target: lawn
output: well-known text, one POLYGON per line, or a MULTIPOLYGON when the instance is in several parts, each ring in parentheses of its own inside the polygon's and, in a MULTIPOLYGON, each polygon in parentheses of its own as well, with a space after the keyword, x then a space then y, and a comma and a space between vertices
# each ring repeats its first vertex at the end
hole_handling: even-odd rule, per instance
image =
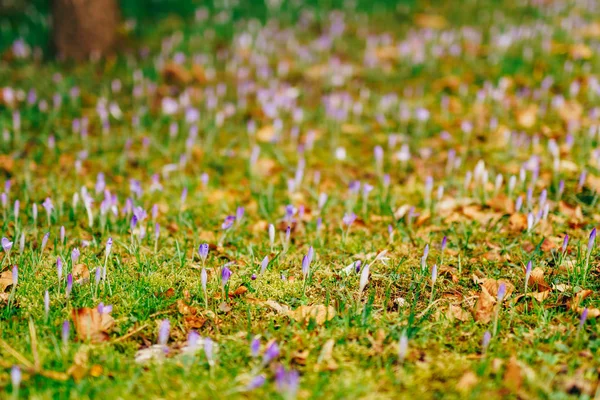
POLYGON ((0 22, 0 180, 0 387, 3 398, 64 399, 196 398, 353 399, 503 398, 600 399, 600 239, 595 237, 600 218, 600 7, 589 1, 366 2, 362 1, 271 1, 269 6, 255 7, 246 2, 220 1, 152 20, 130 2, 117 56, 80 63, 53 60, 44 38, 43 12, 0 22))

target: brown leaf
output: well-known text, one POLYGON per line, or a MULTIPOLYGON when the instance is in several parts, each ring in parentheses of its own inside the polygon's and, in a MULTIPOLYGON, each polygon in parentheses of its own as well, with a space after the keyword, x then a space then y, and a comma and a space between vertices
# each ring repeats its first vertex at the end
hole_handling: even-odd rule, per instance
POLYGON ((8 287, 12 286, 13 282, 13 279, 12 272, 10 269, 5 271, 0 274, 0 293, 5 292, 8 287))
POLYGON ((456 319, 457 320, 462 322, 466 322, 470 320, 471 320, 471 316, 468 312, 464 310, 459 306, 451 304, 448 309, 446 315, 448 319, 452 321, 456 319))
POLYGON ((513 355, 508 362, 505 371, 503 378, 504 384, 511 389, 516 392, 521 388, 523 382, 522 369, 518 361, 514 355, 513 355))
POLYGON ((529 287, 533 289, 537 289, 537 291, 542 292, 548 291, 552 288, 545 282, 544 274, 544 270, 539 267, 535 267, 531 272, 528 282, 529 287))
POLYGON ((100 314, 97 308, 81 308, 72 310, 72 316, 78 339, 82 341, 90 341, 93 343, 99 343, 108 340, 108 333, 113 326, 115 322, 112 316, 107 313, 100 314))
POLYGON ((472 371, 468 371, 463 374, 463 375, 458 382, 456 386, 456 390, 463 392, 467 392, 470 390, 477 384, 478 380, 477 375, 472 371))
POLYGON ((510 216, 509 221, 509 230, 513 232, 519 232, 524 231, 527 227, 527 219, 526 215, 519 213, 515 213, 510 216))
POLYGON ((510 282, 503 279, 498 280, 489 278, 484 280, 483 284, 483 288, 487 289, 488 293, 495 298, 497 297, 498 293, 498 289, 503 282, 506 288, 504 299, 507 299, 513 292, 515 288, 510 282))
POLYGON ((188 84, 191 80, 191 76, 189 72, 182 66, 178 64, 174 63, 169 63, 163 68, 162 73, 163 79, 169 84, 184 86, 188 84))
POLYGON ((415 17, 415 23, 420 27, 425 28, 436 29, 434 30, 443 29, 447 25, 447 21, 445 17, 441 15, 431 14, 417 14, 415 17))
POLYGON ((248 291, 247 287, 243 286, 239 286, 234 292, 228 294, 230 298, 240 297, 244 295, 248 291))
POLYGON ((502 193, 501 193, 487 201, 487 205, 495 211, 504 213, 508 213, 512 214, 515 210, 514 207, 514 203, 509 197, 502 193))
POLYGON ((530 128, 534 126, 536 122, 537 118, 538 106, 533 104, 532 104, 527 107, 518 111, 516 116, 518 124, 523 128, 530 128))
POLYGON ((493 314, 496 301, 496 298, 491 295, 488 291, 485 286, 482 286, 482 290, 475 305, 473 309, 473 316, 475 321, 483 323, 489 323, 491 320, 493 314))
POLYGON ((308 323, 313 318, 317 324, 317 325, 321 325, 335 317, 336 313, 334 308, 331 306, 326 306, 321 304, 308 306, 302 305, 295 310, 287 312, 287 315, 298 322, 304 323, 308 323))
POLYGON ((256 139, 261 142, 271 142, 275 139, 276 133, 275 128, 271 125, 266 125, 259 129, 256 133, 256 139))
POLYGON ((306 350, 299 350, 295 352, 292 354, 292 358, 293 362, 299 365, 306 365, 307 359, 309 355, 309 350, 304 349, 306 350))
POLYGON ((88 267, 84 264, 76 264, 73 268, 72 272, 75 283, 79 284, 83 284, 89 282, 90 274, 88 267))
POLYGON ((335 343, 334 339, 329 339, 323 346, 316 365, 317 370, 323 370, 333 371, 337 369, 338 365, 333 358, 333 350, 335 343))
POLYGON ((206 321, 206 318, 196 315, 188 315, 184 317, 184 323, 187 329, 197 329, 202 328, 206 321))

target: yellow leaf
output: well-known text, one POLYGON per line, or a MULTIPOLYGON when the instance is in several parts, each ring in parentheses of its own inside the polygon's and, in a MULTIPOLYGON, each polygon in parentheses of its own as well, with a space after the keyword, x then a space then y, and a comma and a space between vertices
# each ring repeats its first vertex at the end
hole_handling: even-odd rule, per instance
POLYGON ((317 325, 321 325, 330 320, 336 315, 335 309, 331 306, 327 306, 321 304, 317 305, 307 306, 302 305, 295 310, 287 312, 287 315, 298 322, 304 323, 308 323, 313 318, 317 324, 317 325))

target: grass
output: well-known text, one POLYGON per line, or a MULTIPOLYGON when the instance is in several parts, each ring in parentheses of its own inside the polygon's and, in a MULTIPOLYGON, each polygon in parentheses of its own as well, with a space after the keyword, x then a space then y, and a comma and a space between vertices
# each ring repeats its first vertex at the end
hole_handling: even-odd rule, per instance
MULTIPOLYGON (((6 56, 0 67, 0 166, 6 202, 1 205, 0 235, 6 239, 0 270, 0 382, 7 397, 38 398, 538 398, 598 398, 600 275, 597 245, 589 237, 597 223, 598 173, 598 48, 597 12, 572 1, 563 9, 510 2, 469 1, 459 7, 445 2, 349 5, 286 2, 280 10, 211 4, 208 20, 197 24, 191 17, 170 17, 149 25, 141 22, 123 42, 122 55, 79 65, 6 56), (206 261, 197 252, 202 243, 210 244, 206 261), (258 336, 261 345, 254 355, 250 344, 258 336), (223 283, 223 268, 228 267, 233 275, 223 283), (230 228, 222 228, 228 216, 236 216, 230 228), (301 271, 304 258, 310 259, 308 273, 301 271), (533 264, 527 283, 525 268, 530 260, 533 264)), ((4 30, 7 38, 19 29, 4 30)))

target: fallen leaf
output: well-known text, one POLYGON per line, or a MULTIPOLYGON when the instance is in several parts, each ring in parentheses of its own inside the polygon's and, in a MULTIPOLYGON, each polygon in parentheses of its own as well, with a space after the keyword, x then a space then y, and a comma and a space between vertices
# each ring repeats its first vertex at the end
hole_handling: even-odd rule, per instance
POLYGON ((295 310, 287 312, 287 315, 298 322, 308 323, 313 318, 317 324, 317 325, 321 325, 335 317, 336 313, 334 308, 331 306, 326 306, 321 304, 308 306, 302 305, 295 310))
POLYGON ((108 333, 113 326, 115 322, 112 316, 108 313, 100 314, 97 308, 81 308, 72 310, 72 316, 78 339, 82 341, 89 341, 93 343, 99 343, 108 340, 108 333))
POLYGON ((456 386, 457 391, 466 392, 470 390, 477 384, 478 380, 477 375, 472 371, 468 371, 463 374, 463 375, 458 382, 456 386))
POLYGON ((464 310, 459 306, 451 304, 450 305, 446 314, 447 318, 451 321, 455 320, 455 319, 462 322, 466 322, 470 320, 471 320, 471 316, 468 312, 464 310))
POLYGON ((240 286, 233 292, 228 294, 230 298, 240 297, 246 293, 247 291, 248 293, 248 288, 244 286, 240 286))
POLYGON ((482 290, 479 295, 476 303, 473 309, 473 316, 475 321, 483 323, 489 323, 493 315, 496 301, 495 297, 491 296, 485 286, 482 286, 482 290))
POLYGON ((515 288, 511 283, 503 279, 498 280, 489 278, 484 280, 483 285, 484 288, 487 289, 488 293, 495 298, 497 297, 498 293, 498 289, 503 282, 506 289, 504 299, 505 301, 512 294, 515 288))
POLYGON ((532 104, 518 111, 516 116, 518 124, 523 128, 532 128, 535 124, 537 119, 538 107, 537 105, 532 104))
POLYGON ((333 371, 337 369, 338 365, 333 358, 333 350, 335 343, 334 339, 329 339, 323 346, 319 356, 317 362, 316 366, 317 370, 323 370, 333 371))
POLYGON ((169 84, 183 86, 187 84, 191 81, 192 77, 188 71, 182 66, 178 64, 174 63, 169 63, 162 69, 162 76, 165 81, 169 84))
POLYGON ((76 284, 83 284, 89 282, 90 274, 88 267, 84 264, 76 264, 73 268, 72 274, 76 284))
POLYGON ((275 128, 271 125, 266 125, 259 129, 256 133, 256 139, 261 142, 271 142, 274 140, 276 133, 275 128))
POLYGON ((539 292, 543 292, 548 291, 552 288, 545 282, 544 274, 544 270, 539 267, 535 267, 531 272, 528 282, 528 286, 532 288, 537 290, 539 292))
POLYGON ((522 369, 518 361, 514 355, 509 359, 506 367, 503 378, 504 384, 511 389, 516 392, 521 388, 523 380, 522 369))
POLYGON ((5 271, 0 274, 0 292, 5 292, 8 287, 12 286, 13 282, 13 279, 12 272, 10 269, 5 271))

